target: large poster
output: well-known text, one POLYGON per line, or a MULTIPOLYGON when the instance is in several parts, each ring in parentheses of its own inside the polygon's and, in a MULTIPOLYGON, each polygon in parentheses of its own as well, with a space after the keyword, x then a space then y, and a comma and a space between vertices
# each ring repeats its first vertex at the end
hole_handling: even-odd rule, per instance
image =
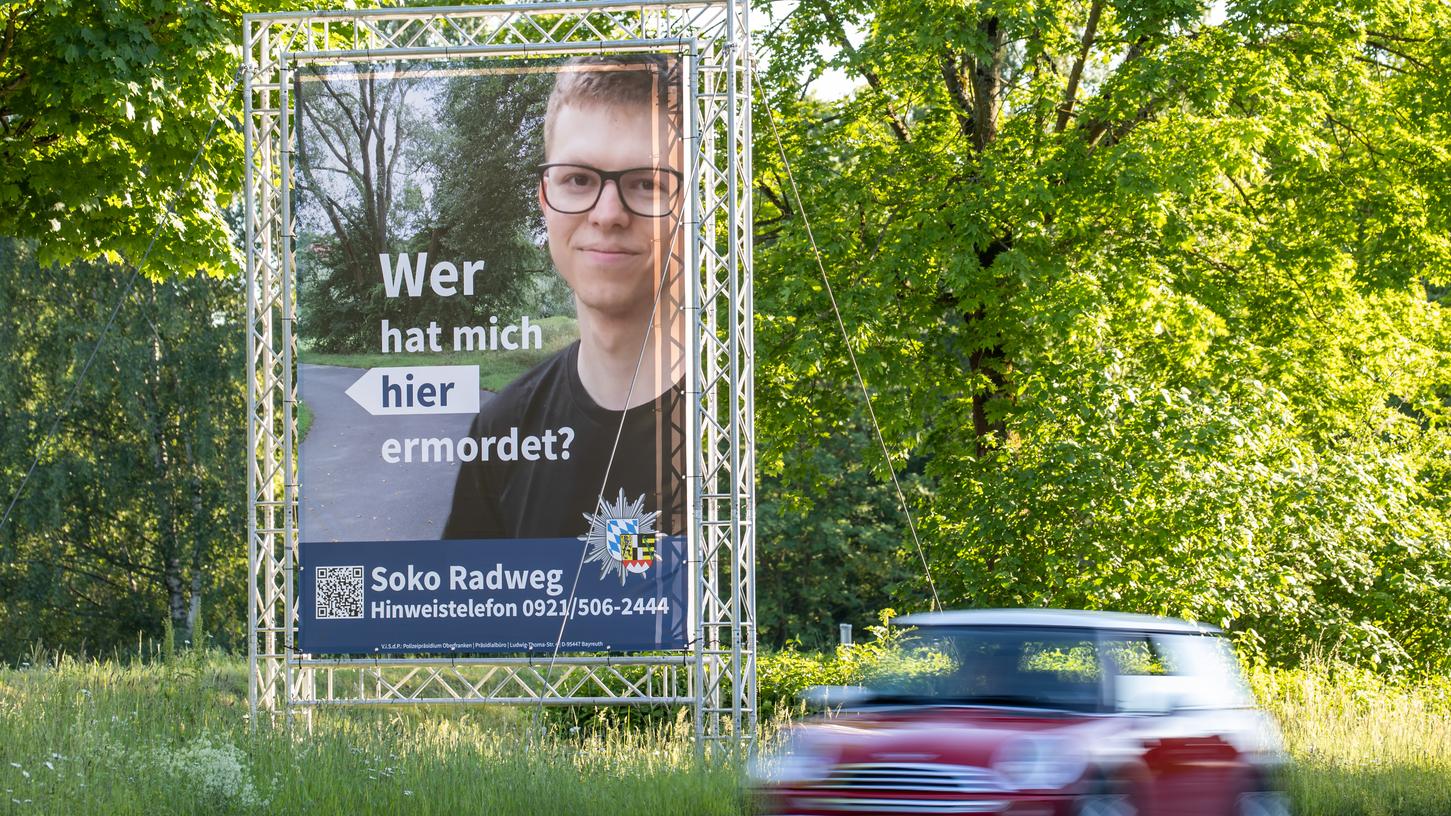
POLYGON ((689 186, 681 129, 682 87, 676 60, 660 54, 559 59, 414 61, 303 67, 294 84, 299 446, 300 649, 308 653, 477 652, 580 651, 683 648, 688 616, 686 464, 687 374, 683 215, 689 186))

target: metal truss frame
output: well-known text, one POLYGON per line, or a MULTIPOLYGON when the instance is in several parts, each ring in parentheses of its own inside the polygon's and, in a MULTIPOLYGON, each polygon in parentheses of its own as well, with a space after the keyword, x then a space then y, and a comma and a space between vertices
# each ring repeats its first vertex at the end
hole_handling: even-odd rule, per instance
POLYGON ((747 745, 757 733, 754 565, 754 482, 750 39, 748 0, 576 0, 487 6, 323 11, 247 15, 244 19, 248 396, 249 701, 252 711, 287 717, 319 707, 354 704, 481 703, 691 705, 700 744, 747 745), (685 114, 687 146, 695 171, 686 217, 685 273, 694 407, 686 435, 693 597, 690 646, 684 653, 536 658, 320 658, 296 652, 297 510, 294 257, 291 215, 293 140, 289 94, 290 75, 299 62, 438 57, 549 55, 633 50, 673 52, 681 56, 690 88, 685 114))

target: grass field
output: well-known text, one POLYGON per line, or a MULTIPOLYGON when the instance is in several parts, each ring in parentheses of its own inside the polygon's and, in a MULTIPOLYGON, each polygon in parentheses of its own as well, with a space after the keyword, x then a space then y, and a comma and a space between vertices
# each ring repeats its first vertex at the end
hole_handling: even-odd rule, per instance
POLYGON ((299 350, 298 358, 301 363, 364 368, 405 365, 480 365, 480 388, 491 391, 498 391, 535 365, 566 346, 578 336, 576 321, 568 316, 557 316, 531 321, 541 327, 543 338, 543 349, 490 351, 393 354, 374 353, 342 354, 321 353, 304 348, 299 350))
MULTIPOLYGON (((0 813, 103 814, 216 813, 377 814, 744 814, 736 765, 697 762, 683 717, 649 727, 596 729, 572 734, 556 715, 547 734, 531 736, 531 710, 484 707, 319 711, 310 734, 303 728, 248 727, 244 659, 194 651, 165 662, 80 661, 36 655, 37 665, 0 671, 0 813)), ((1289 783, 1299 812, 1308 816, 1451 815, 1451 684, 1400 686, 1368 674, 1324 667, 1307 671, 1257 671, 1252 675, 1256 690, 1281 720, 1296 766, 1289 783)))
POLYGON ((1411 685, 1390 682, 1370 673, 1342 667, 1322 667, 1311 670, 1251 672, 1257 695, 1278 718, 1296 767, 1288 782, 1298 813, 1325 816, 1365 814, 1370 816, 1451 814, 1451 682, 1445 678, 1411 685))
POLYGON ((61 660, 58 665, 0 672, 0 813, 99 814, 267 813, 272 814, 626 814, 649 813, 732 814, 741 812, 734 770, 697 763, 683 722, 650 729, 529 738, 532 710, 463 707, 325 711, 316 716, 311 735, 302 728, 247 727, 245 660, 189 653, 164 665, 61 660))

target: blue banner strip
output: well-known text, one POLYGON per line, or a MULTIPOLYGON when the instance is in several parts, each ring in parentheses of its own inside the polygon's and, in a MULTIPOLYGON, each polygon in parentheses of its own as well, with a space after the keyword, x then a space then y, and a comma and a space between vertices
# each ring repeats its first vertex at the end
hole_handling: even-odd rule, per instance
POLYGON ((577 539, 461 540, 306 542, 300 543, 299 648, 304 653, 321 654, 552 652, 563 620, 565 624, 560 652, 676 650, 685 648, 688 589, 684 536, 630 538, 580 566, 583 543, 577 539), (580 581, 570 599, 577 569, 580 581))

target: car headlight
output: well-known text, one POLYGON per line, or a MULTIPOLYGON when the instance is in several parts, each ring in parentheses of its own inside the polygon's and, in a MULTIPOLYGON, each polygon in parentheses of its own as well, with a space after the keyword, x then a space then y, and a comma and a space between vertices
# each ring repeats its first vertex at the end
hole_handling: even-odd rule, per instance
POLYGON ((800 784, 816 782, 826 777, 835 763, 835 753, 829 746, 807 729, 791 729, 774 750, 763 751, 752 758, 748 765, 748 774, 752 782, 758 784, 779 785, 800 784))
POLYGON ((1046 790, 1066 787, 1080 778, 1085 770, 1086 762, 1074 741, 1061 736, 1051 735, 1029 734, 1014 738, 1003 745, 993 757, 992 767, 1010 786, 1022 790, 1046 790))

